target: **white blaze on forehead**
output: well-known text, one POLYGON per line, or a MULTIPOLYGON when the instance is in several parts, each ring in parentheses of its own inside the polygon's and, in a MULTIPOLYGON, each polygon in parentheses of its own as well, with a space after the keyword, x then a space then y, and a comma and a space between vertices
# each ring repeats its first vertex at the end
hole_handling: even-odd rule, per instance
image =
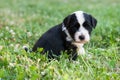
POLYGON ((80 28, 78 30, 75 34, 75 41, 79 41, 78 42, 80 41, 81 42, 80 38, 79 40, 79 36, 83 35, 85 37, 84 41, 81 41, 84 42, 88 42, 90 39, 89 33, 87 29, 84 28, 83 24, 85 21, 84 14, 83 13, 85 12, 81 11, 77 11, 73 13, 77 16, 76 17, 79 24, 80 24, 80 28))
POLYGON ((77 11, 75 12, 74 12, 78 21, 80 25, 84 23, 85 21, 83 13, 85 12, 81 11, 77 11))

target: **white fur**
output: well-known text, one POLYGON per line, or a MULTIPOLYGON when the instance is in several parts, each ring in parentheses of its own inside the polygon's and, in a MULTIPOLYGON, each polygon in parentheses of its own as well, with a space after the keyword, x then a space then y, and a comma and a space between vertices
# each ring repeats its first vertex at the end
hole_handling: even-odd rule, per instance
POLYGON ((75 12, 74 12, 80 25, 80 26, 79 30, 75 33, 75 41, 82 43, 85 43, 89 41, 90 40, 90 36, 88 30, 86 30, 83 26, 83 24, 85 21, 83 13, 83 11, 77 11, 75 12), (79 38, 79 36, 81 36, 82 34, 85 38, 85 39, 81 41, 79 38))
MULTIPOLYGON (((81 11, 77 11, 72 14, 75 14, 79 24, 80 24, 80 28, 78 30, 75 34, 74 36, 75 40, 76 41, 71 43, 77 47, 77 51, 78 55, 85 54, 85 51, 83 47, 84 43, 88 42, 90 40, 90 36, 88 31, 83 27, 83 24, 85 21, 83 13, 85 12, 81 11), (80 35, 81 37, 81 35, 85 37, 85 39, 84 40, 80 40, 79 37, 80 35)), ((66 40, 68 41, 72 41, 73 40, 65 26, 63 24, 62 28, 62 32, 63 30, 67 35, 66 40)))
POLYGON ((81 11, 78 11, 74 12, 76 16, 79 23, 82 24, 83 24, 85 20, 83 14, 85 12, 81 11))
POLYGON ((85 51, 83 47, 84 44, 72 42, 74 43, 71 43, 77 47, 77 51, 78 55, 84 55, 85 53, 85 51))
POLYGON ((66 34, 67 35, 66 40, 68 41, 72 41, 73 40, 68 31, 64 25, 63 23, 62 25, 62 32, 63 30, 66 34))
POLYGON ((89 33, 88 32, 85 28, 81 26, 77 32, 75 34, 75 39, 77 42, 84 43, 88 42, 90 39, 89 33), (79 36, 81 36, 82 34, 85 38, 85 39, 81 41, 79 38, 79 36))
POLYGON ((88 31, 83 27, 83 24, 85 21, 83 13, 85 12, 81 11, 77 11, 75 12, 74 12, 77 18, 78 22, 80 25, 80 26, 79 30, 75 33, 75 37, 73 38, 75 38, 75 42, 73 43, 76 47, 77 45, 77 51, 78 55, 85 54, 85 51, 83 47, 84 43, 88 42, 90 40, 90 36, 88 31), (85 37, 85 39, 81 41, 79 38, 80 35, 81 37, 81 35, 85 37))

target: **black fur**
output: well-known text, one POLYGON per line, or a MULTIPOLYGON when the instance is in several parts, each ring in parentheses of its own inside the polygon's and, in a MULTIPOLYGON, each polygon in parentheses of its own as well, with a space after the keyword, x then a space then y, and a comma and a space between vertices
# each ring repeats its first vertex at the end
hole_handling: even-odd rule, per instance
POLYGON ((77 56, 75 48, 76 50, 76 47, 71 44, 72 43, 65 40, 66 36, 66 35, 62 30, 62 24, 60 24, 54 27, 49 30, 44 34, 42 36, 36 43, 33 48, 32 51, 37 51, 37 48, 44 48, 43 54, 48 52, 48 58, 58 58, 55 56, 59 56, 61 53, 61 51, 63 51, 67 50, 69 54, 73 55, 75 56, 71 56, 73 60, 75 60, 77 56), (75 53, 76 54, 72 54, 71 51, 74 51, 75 53))
POLYGON ((37 48, 42 48, 44 49, 42 53, 45 54, 43 53, 48 53, 48 58, 57 58, 55 57, 61 55, 61 51, 67 51, 67 53, 70 57, 71 59, 75 60, 77 57, 77 53, 76 51, 77 47, 72 44, 72 41, 67 41, 66 38, 67 36, 65 32, 63 31, 62 30, 62 24, 64 23, 65 26, 72 38, 74 39, 74 35, 76 31, 77 31, 80 26, 81 25, 83 25, 89 32, 90 34, 93 28, 95 28, 97 22, 95 18, 92 17, 92 16, 85 13, 84 16, 85 20, 84 24, 80 24, 78 22, 76 18, 75 14, 72 14, 66 17, 63 21, 64 22, 60 24, 55 26, 42 35, 40 38, 35 44, 32 50, 33 51, 37 51, 37 48))
POLYGON ((68 31, 73 39, 74 39, 74 35, 76 31, 77 31, 80 26, 80 24, 79 24, 75 15, 76 14, 72 14, 72 15, 67 16, 64 20, 63 22, 68 31))
POLYGON ((92 30, 92 29, 96 27, 97 21, 95 18, 88 14, 84 13, 83 16, 84 14, 85 22, 84 21, 83 25, 89 32, 90 35, 92 30))

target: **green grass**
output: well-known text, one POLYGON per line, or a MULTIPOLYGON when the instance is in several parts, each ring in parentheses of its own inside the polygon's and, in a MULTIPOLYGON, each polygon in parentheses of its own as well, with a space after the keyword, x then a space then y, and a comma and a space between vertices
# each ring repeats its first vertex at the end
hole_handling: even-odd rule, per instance
POLYGON ((119 6, 120 1, 118 0, 80 0, 26 0, 0 0, 0 80, 120 80, 120 14, 120 4, 119 6), (78 57, 77 61, 70 61, 66 58, 65 54, 60 57, 60 61, 54 60, 50 62, 48 62, 46 57, 44 56, 46 55, 41 55, 38 53, 27 53, 21 48, 25 45, 29 46, 31 48, 37 39, 46 31, 53 26, 57 24, 61 23, 65 16, 77 10, 82 10, 93 15, 98 21, 98 23, 96 28, 93 32, 92 34, 90 43, 86 44, 85 47, 87 54, 88 55, 80 56, 78 57))

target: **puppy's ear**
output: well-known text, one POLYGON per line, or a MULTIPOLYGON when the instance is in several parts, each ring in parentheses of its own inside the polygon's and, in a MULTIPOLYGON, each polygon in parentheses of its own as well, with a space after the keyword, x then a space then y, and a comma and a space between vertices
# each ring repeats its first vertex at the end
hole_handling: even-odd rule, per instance
POLYGON ((93 17, 90 15, 91 23, 92 27, 95 28, 97 24, 97 20, 93 17))
POLYGON ((70 24, 68 23, 70 23, 71 17, 69 14, 63 21, 64 24, 67 28, 70 24))

